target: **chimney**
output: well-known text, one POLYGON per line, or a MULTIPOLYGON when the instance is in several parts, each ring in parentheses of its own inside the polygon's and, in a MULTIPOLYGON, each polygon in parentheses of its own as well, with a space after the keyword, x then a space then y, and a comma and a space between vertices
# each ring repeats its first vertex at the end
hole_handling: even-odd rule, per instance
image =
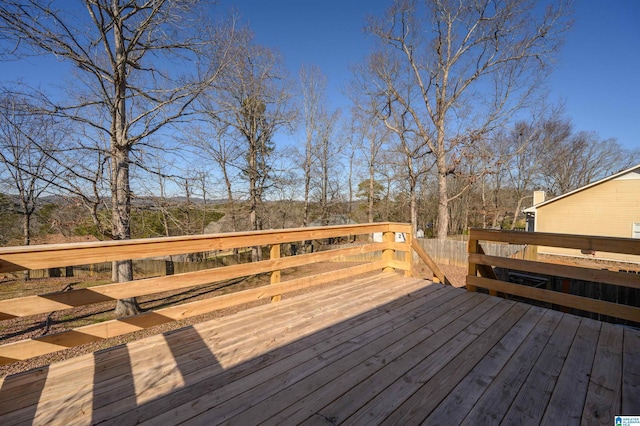
POLYGON ((535 206, 545 201, 545 192, 543 191, 534 191, 533 196, 533 205, 535 206))

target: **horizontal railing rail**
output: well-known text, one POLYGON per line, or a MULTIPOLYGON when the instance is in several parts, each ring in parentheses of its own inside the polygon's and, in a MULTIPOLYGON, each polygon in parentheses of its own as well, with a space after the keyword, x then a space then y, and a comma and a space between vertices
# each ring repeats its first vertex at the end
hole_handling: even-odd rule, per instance
POLYGON ((276 302, 282 294, 377 270, 404 270, 406 275, 412 275, 410 226, 405 224, 387 223, 289 229, 178 237, 0 248, 0 272, 13 272, 28 269, 42 269, 191 253, 259 246, 271 246, 270 258, 263 261, 212 268, 194 272, 140 279, 128 282, 102 285, 53 293, 29 296, 0 301, 0 321, 71 309, 76 307, 188 288, 258 274, 271 273, 271 284, 259 287, 147 312, 135 316, 110 320, 40 337, 10 343, 0 346, 0 364, 5 364, 128 333, 238 305, 268 298, 276 302), (383 234, 383 242, 364 243, 352 247, 281 257, 279 244, 330 238, 379 233, 383 234), (311 276, 280 282, 281 270, 327 261, 339 257, 345 257, 381 251, 379 260, 311 276), (395 242, 395 235, 398 231, 406 235, 405 242, 395 242), (399 261, 394 252, 403 252, 404 256, 399 261))
POLYGON ((640 255, 640 239, 595 236, 533 232, 472 229, 470 231, 469 241, 474 240, 480 240, 498 242, 513 244, 534 245, 567 248, 636 255, 640 255))
POLYGON ((402 224, 385 223, 379 224, 370 224, 286 229, 218 234, 155 238, 112 241, 10 247, 0 248, 0 272, 14 272, 29 269, 41 269, 98 263, 200 252, 226 250, 237 248, 268 245, 367 234, 378 232, 407 232, 406 226, 402 224))
POLYGON ((529 232, 471 229, 468 242, 469 266, 466 281, 468 291, 476 291, 477 287, 487 289, 493 295, 502 293, 538 301, 640 323, 640 308, 633 306, 552 290, 526 286, 520 284, 499 280, 491 267, 495 267, 547 276, 552 276, 575 280, 607 284, 635 289, 640 289, 640 275, 623 272, 511 258, 503 258, 484 254, 481 243, 483 241, 577 249, 592 252, 602 252, 640 255, 640 240, 636 239, 529 232))

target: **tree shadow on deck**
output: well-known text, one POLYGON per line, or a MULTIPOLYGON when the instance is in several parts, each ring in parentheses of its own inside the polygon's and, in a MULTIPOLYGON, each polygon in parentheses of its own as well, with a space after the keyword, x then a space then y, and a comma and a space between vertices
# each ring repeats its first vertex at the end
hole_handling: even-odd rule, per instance
MULTIPOLYGON (((225 419, 219 416, 215 409, 230 402, 241 410, 249 407, 233 399, 238 396, 225 390, 250 386, 254 376, 262 376, 268 374, 263 379, 271 378, 266 369, 276 364, 285 364, 305 350, 308 363, 322 362, 322 353, 313 354, 311 348, 320 342, 335 338, 359 325, 374 321, 384 325, 390 311, 427 295, 433 289, 420 289, 360 314, 345 318, 339 322, 259 354, 229 368, 223 368, 214 354, 212 354, 207 344, 193 327, 174 331, 165 337, 184 380, 184 385, 176 388, 169 394, 161 395, 154 399, 144 402, 132 409, 125 407, 121 410, 106 410, 110 418, 93 417, 98 421, 105 420, 102 424, 115 425, 136 424, 151 420, 154 424, 172 424, 178 421, 187 421, 194 415, 203 414, 205 423, 212 424, 225 419), (193 340, 190 344, 185 345, 184 340, 193 340)), ((347 340, 344 344, 358 347, 360 343, 349 343, 347 340)), ((215 337, 215 335, 204 337, 209 340, 215 337)))
MULTIPOLYGON (((155 345, 159 348, 153 355, 156 359, 145 359, 135 352, 130 356, 126 353, 114 369, 112 357, 116 354, 108 354, 103 357, 96 357, 93 396, 92 424, 104 423, 109 424, 133 424, 140 421, 141 414, 147 406, 153 405, 155 401, 162 401, 162 405, 166 405, 166 396, 171 395, 172 404, 185 402, 185 391, 199 381, 199 374, 203 369, 212 374, 222 371, 222 368, 202 337, 192 325, 157 336, 164 340, 155 345), (165 379, 169 375, 179 378, 180 387, 176 388, 174 384, 167 386, 165 379), (117 419, 113 418, 116 413, 125 413, 129 420, 117 419), (118 389, 114 391, 112 380, 118 381, 118 389), (168 363, 167 358, 174 362, 168 363), (144 374, 139 373, 141 368, 144 374), (165 360, 161 363, 155 361, 165 360)), ((128 347, 121 347, 126 352, 128 347)))
MULTIPOLYGON (((472 401, 466 386, 449 395, 477 364, 477 377, 488 377, 482 383, 469 379, 469 383, 479 386, 476 399, 469 403, 465 413, 478 401, 487 406, 494 406, 480 397, 504 365, 521 375, 524 384, 535 364, 525 365, 512 351, 530 352, 530 346, 563 364, 567 352, 551 357, 558 349, 547 342, 573 340, 558 324, 566 314, 551 311, 543 322, 544 310, 496 298, 436 284, 409 287, 404 294, 399 278, 360 290, 340 288, 307 298, 294 298, 246 311, 240 315, 187 327, 93 354, 93 369, 81 383, 92 383, 83 390, 75 391, 72 371, 68 376, 60 376, 59 364, 52 367, 61 388, 81 394, 82 398, 59 398, 72 403, 54 405, 40 397, 47 392, 47 368, 7 378, 0 390, 0 404, 5 404, 5 397, 21 404, 20 417, 0 418, 2 425, 23 422, 66 424, 104 424, 121 426, 146 422, 157 424, 195 423, 204 424, 251 424, 260 419, 272 422, 296 419, 339 424, 358 409, 358 415, 368 415, 368 408, 395 410, 397 404, 408 404, 400 411, 424 418, 442 401, 448 399, 452 408, 461 400, 472 401), (502 339, 520 336, 508 352, 502 339), (389 389, 394 389, 390 400, 377 398, 389 389), (523 332, 525 323, 532 331, 523 332)), ((640 333, 630 333, 640 349, 640 333)), ((622 329, 614 328, 618 340, 622 342, 622 329)), ((565 322, 574 324, 581 320, 571 317, 565 322)), ((385 416, 369 419, 374 424, 385 416)), ((598 343, 597 336, 586 343, 598 343)), ((635 389, 636 380, 627 389, 635 389)), ((511 374, 504 374, 507 384, 511 374)))
POLYGON ((32 421, 35 417, 39 402, 48 376, 49 366, 45 366, 38 369, 16 374, 9 377, 5 378, 0 389, 0 423, 7 425, 18 423, 17 416, 28 421, 32 421))
MULTIPOLYGON (((142 346, 121 345, 92 353, 93 365, 87 362, 87 356, 69 360, 56 364, 53 369, 48 366, 5 377, 0 390, 0 424, 7 425, 27 423, 38 424, 98 424, 103 422, 118 424, 113 418, 116 413, 124 413, 129 417, 134 416, 146 406, 176 390, 174 386, 159 389, 167 375, 181 376, 180 386, 183 391, 199 381, 199 372, 206 369, 209 374, 220 373, 222 369, 216 358, 200 335, 191 325, 168 333, 148 338, 144 341, 158 348, 152 355, 156 359, 150 359, 142 346), (74 370, 74 363, 82 363, 84 368, 79 371, 74 370)), ((185 400, 176 392, 177 402, 185 400)))

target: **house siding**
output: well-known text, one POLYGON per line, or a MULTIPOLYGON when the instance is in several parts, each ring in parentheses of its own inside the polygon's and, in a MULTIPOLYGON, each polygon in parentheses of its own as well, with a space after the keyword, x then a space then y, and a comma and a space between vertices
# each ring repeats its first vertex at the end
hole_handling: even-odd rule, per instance
MULTIPOLYGON (((633 234, 633 223, 640 223, 640 173, 631 173, 572 194, 566 197, 536 208, 536 231, 544 232, 604 236, 631 238, 633 234)), ((595 257, 640 262, 640 257, 599 253, 595 257)), ((580 255, 579 251, 575 250, 541 247, 539 251, 558 254, 580 255)))

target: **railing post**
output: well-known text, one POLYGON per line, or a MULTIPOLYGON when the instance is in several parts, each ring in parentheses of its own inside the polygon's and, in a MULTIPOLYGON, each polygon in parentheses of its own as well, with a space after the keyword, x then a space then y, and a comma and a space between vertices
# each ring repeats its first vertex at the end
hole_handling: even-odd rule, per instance
MULTIPOLYGON (((395 251, 392 249, 384 249, 382 255, 382 260, 383 260, 389 263, 393 260, 394 255, 395 251)), ((395 233, 390 231, 384 231, 383 234, 383 242, 387 243, 391 243, 395 242, 395 233)), ((392 267, 386 266, 383 268, 383 272, 392 272, 396 270, 392 267)))
MULTIPOLYGON (((280 258, 281 252, 281 244, 272 244, 270 250, 270 259, 280 258)), ((281 279, 281 270, 275 270, 271 272, 271 276, 270 283, 273 284, 280 283, 281 279)), ((276 295, 271 297, 271 302, 276 302, 281 300, 281 295, 276 295)))
POLYGON ((405 242, 407 246, 407 250, 405 253, 405 263, 407 264, 407 268, 404 275, 408 277, 413 277, 413 260, 412 262, 413 257, 412 242, 413 237, 411 228, 409 231, 405 233, 406 239, 405 237, 405 242))
MULTIPOLYGON (((479 242, 477 239, 473 239, 473 231, 470 231, 469 235, 468 246, 468 254, 477 253, 479 252, 479 242)), ((477 264, 473 263, 468 259, 468 276, 477 276, 478 269, 477 264)), ((475 286, 470 285, 467 283, 465 288, 469 291, 475 291, 477 290, 475 286)))

